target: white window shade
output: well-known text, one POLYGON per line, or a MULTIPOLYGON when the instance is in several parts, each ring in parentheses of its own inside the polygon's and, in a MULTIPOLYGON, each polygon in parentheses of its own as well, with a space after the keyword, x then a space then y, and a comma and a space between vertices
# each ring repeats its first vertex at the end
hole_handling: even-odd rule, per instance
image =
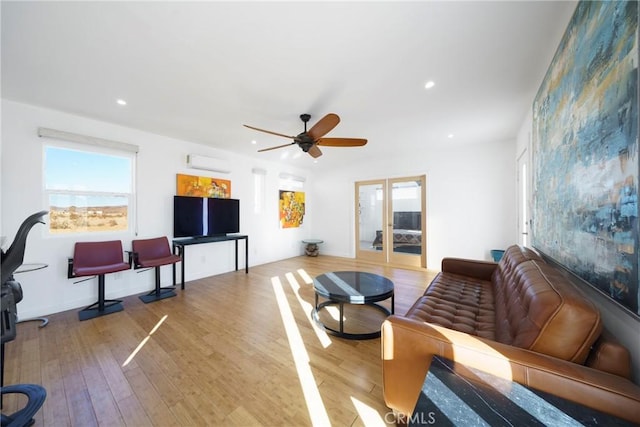
POLYGON ((94 137, 88 136, 62 131, 40 127, 38 130, 38 137, 46 137, 71 142, 96 146, 119 150, 135 153, 139 153, 139 147, 136 145, 94 137))

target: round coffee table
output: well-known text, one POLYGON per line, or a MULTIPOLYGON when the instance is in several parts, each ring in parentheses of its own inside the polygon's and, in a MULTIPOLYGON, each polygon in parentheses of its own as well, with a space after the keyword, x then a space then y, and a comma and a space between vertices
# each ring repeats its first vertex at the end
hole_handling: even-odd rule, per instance
POLYGON ((378 338, 381 334, 380 329, 373 332, 363 333, 348 333, 344 331, 344 304, 363 305, 368 305, 381 311, 386 315, 394 314, 394 286, 392 281, 382 276, 372 273, 352 271, 328 272, 318 276, 313 281, 315 296, 315 307, 312 312, 312 316, 315 322, 326 330, 330 334, 348 339, 367 339, 378 338), (339 329, 330 328, 320 320, 318 311, 330 305, 339 305, 339 329), (391 297, 391 311, 376 303, 387 299, 391 297), (319 304, 319 297, 327 298, 328 300, 319 304))

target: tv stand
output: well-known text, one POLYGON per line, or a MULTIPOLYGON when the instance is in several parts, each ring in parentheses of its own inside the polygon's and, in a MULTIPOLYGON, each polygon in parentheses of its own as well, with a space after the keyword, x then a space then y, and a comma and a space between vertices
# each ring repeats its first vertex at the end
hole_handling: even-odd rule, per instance
MULTIPOLYGON (((176 239, 172 240, 173 253, 181 257, 181 289, 185 290, 185 284, 184 280, 185 274, 185 250, 186 246, 208 243, 227 241, 235 241, 235 270, 238 271, 238 240, 245 240, 245 272, 247 275, 249 271, 248 264, 248 257, 249 253, 248 244, 248 235, 239 235, 233 234, 231 235, 201 236, 176 239)), ((173 267, 173 278, 175 284, 176 282, 176 265, 174 262, 173 267)))

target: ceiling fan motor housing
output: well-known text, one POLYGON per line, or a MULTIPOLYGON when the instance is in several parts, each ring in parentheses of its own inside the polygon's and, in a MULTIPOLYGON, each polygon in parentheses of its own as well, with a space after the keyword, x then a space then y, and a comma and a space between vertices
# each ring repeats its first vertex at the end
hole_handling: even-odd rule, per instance
POLYGON ((311 147, 313 146, 314 142, 312 138, 305 132, 298 135, 295 140, 299 146, 304 152, 308 152, 311 147))
POLYGON ((313 145, 313 143, 299 142, 299 145, 301 148, 305 153, 309 151, 309 150, 313 145))

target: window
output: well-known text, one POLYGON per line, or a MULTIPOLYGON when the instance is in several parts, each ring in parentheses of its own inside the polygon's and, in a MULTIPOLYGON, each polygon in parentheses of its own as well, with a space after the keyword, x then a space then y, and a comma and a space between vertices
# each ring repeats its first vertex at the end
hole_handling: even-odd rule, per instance
POLYGON ((131 228, 134 204, 134 180, 135 154, 106 148, 80 145, 45 145, 44 166, 45 193, 50 214, 49 227, 50 234, 55 235, 77 233, 127 231, 131 228))
POLYGON ((254 179, 254 213, 259 214, 263 213, 263 207, 265 203, 265 182, 266 170, 259 168, 253 168, 252 171, 254 179))

